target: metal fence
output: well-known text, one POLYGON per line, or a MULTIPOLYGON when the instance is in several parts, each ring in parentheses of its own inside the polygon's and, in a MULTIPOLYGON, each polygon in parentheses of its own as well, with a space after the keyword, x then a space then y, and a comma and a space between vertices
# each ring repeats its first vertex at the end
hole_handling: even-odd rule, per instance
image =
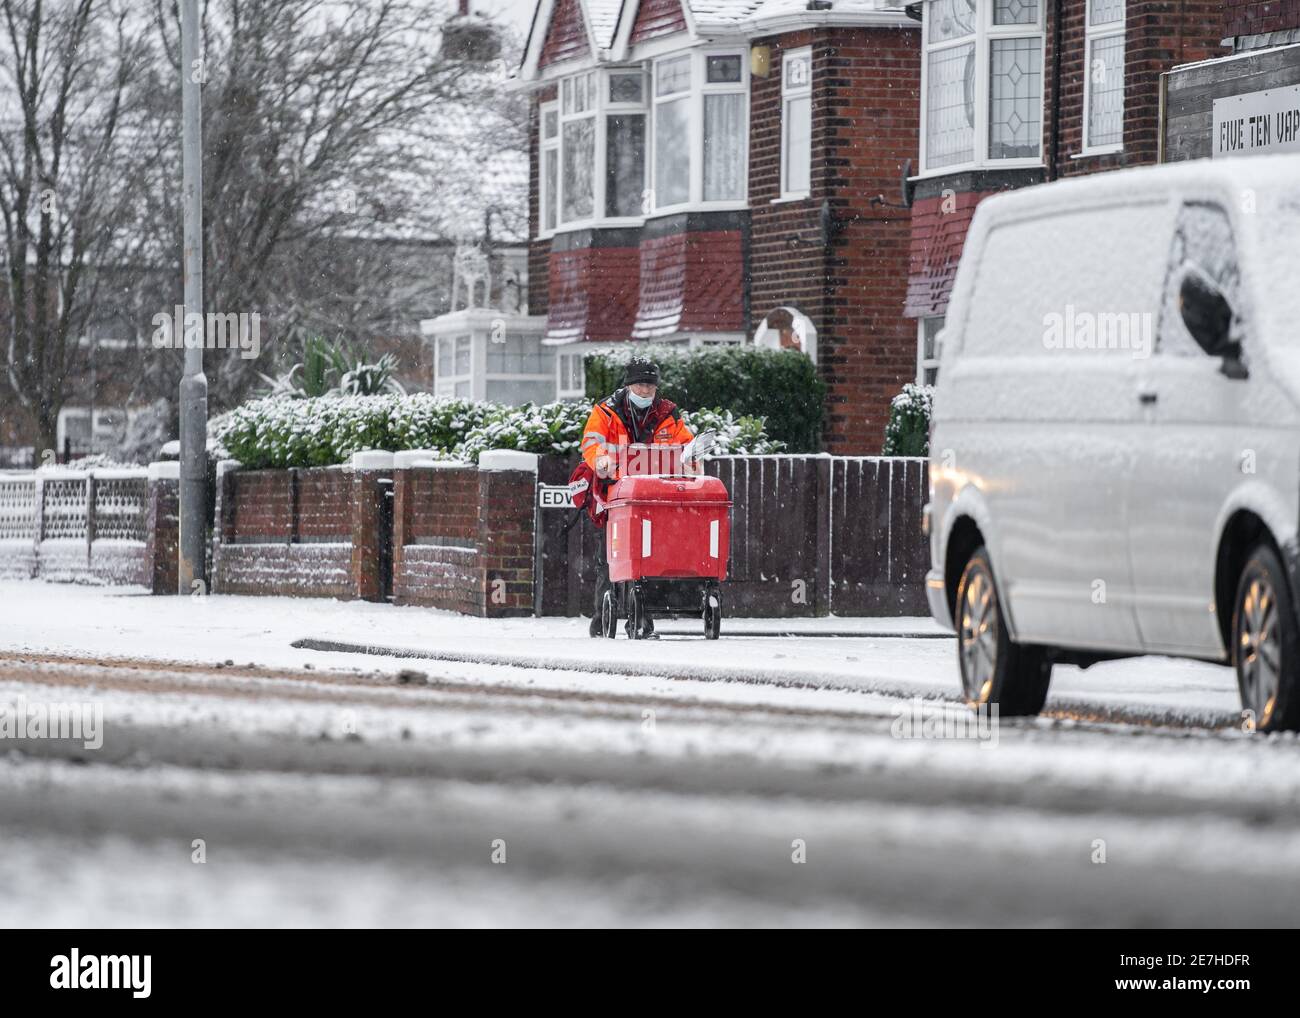
POLYGON ((142 468, 80 472, 68 471, 0 472, 0 578, 43 578, 62 581, 145 584, 145 554, 148 535, 149 491, 148 470, 142 468))

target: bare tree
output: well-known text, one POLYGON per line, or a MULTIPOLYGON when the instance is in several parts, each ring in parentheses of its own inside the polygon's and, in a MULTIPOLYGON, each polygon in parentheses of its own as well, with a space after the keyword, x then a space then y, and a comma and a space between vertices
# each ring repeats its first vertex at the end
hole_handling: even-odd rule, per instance
POLYGON ((157 158, 141 121, 146 109, 139 87, 151 48, 146 25, 130 13, 128 0, 0 0, 0 218, 3 222, 6 332, 4 339, 5 379, 16 401, 34 420, 40 449, 54 449, 58 416, 83 350, 79 343, 103 280, 102 266, 133 263, 142 236, 135 185, 140 167, 157 158))
MULTIPOLYGON (((204 16, 204 143, 205 305, 210 311, 262 314, 264 347, 273 358, 275 342, 331 321, 383 320, 393 281, 378 252, 385 240, 424 239, 441 234, 438 180, 427 152, 479 142, 448 130, 447 108, 478 107, 478 131, 492 134, 493 106, 501 102, 500 77, 475 64, 440 56, 437 31, 449 8, 440 0, 207 0, 204 16), (355 259, 350 271, 340 272, 340 258, 355 259), (372 317, 356 309, 373 303, 372 317)), ((156 28, 172 66, 158 71, 156 121, 165 133, 177 133, 178 25, 174 4, 156 0, 156 28)), ((206 366, 214 405, 229 406, 271 366, 217 353, 206 366)), ((148 189, 164 196, 155 220, 166 248, 180 252, 177 187, 148 189)), ((522 144, 518 139, 496 136, 497 144, 522 144)))
MULTIPOLYGON (((497 224, 523 235, 523 193, 499 200, 481 187, 496 153, 526 151, 521 102, 503 92, 504 61, 493 66, 441 54, 438 30, 451 8, 444 0, 206 0, 204 8, 204 134, 205 310, 261 314, 264 357, 255 363, 230 352, 210 354, 206 366, 215 411, 236 404, 274 364, 277 343, 310 332, 392 335, 410 315, 412 246, 478 229, 486 205, 497 205, 497 224)), ((5 384, 35 423, 41 448, 53 448, 59 411, 84 368, 88 349, 78 341, 101 322, 130 323, 140 345, 130 379, 131 404, 175 399, 182 352, 150 347, 151 320, 181 302, 179 9, 173 0, 0 0, 0 208, 5 228, 5 384)))

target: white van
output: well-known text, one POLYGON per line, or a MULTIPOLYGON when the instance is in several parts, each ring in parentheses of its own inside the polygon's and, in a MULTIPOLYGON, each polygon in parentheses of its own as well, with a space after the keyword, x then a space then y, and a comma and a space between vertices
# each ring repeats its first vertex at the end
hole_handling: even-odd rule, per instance
POLYGON ((1260 731, 1300 728, 1300 625, 1297 620, 1300 500, 1300 156, 1274 156, 1120 171, 993 196, 979 206, 966 241, 944 328, 931 438, 928 596, 933 616, 956 631, 964 694, 972 704, 996 702, 1003 714, 1036 714, 1043 706, 1053 663, 1081 664, 1140 654, 1176 655, 1235 665, 1246 715, 1260 731))

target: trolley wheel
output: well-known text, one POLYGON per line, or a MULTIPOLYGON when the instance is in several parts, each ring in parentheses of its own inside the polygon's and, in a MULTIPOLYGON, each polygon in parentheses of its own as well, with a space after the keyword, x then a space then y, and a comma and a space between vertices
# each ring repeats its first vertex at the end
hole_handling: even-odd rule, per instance
POLYGON ((613 588, 608 588, 603 595, 601 609, 601 636, 611 639, 616 638, 618 618, 617 608, 613 588))
POLYGON ((644 622, 644 596, 636 584, 631 584, 627 591, 627 630, 629 638, 635 640, 642 639, 642 629, 644 622))
POLYGON ((719 639, 722 608, 720 592, 717 588, 708 588, 705 593, 702 613, 704 626, 705 639, 714 640, 719 639))

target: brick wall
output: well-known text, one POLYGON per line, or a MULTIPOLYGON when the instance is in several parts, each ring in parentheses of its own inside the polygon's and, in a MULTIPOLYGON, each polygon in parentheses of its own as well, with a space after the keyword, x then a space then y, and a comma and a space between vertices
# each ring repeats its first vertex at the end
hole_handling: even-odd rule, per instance
POLYGON ((474 467, 412 467, 396 470, 394 497, 393 594, 394 603, 424 605, 482 617, 530 616, 533 612, 534 510, 536 495, 536 473, 524 470, 481 470, 474 467))
POLYGON ((918 148, 916 101, 920 86, 919 33, 912 30, 876 29, 833 32, 815 51, 814 81, 819 57, 825 80, 824 140, 825 180, 832 219, 827 281, 828 299, 822 369, 830 384, 827 448, 834 453, 858 454, 880 451, 891 399, 915 374, 915 326, 903 317, 909 249, 909 216, 906 209, 870 204, 869 198, 882 194, 886 203, 901 204, 900 183, 905 162, 916 160, 918 148))
POLYGON ((549 260, 551 248, 551 239, 536 239, 540 231, 540 104, 556 101, 558 88, 552 85, 535 92, 530 101, 529 147, 529 187, 528 310, 533 315, 547 314, 549 304, 549 260))
POLYGON ((293 537, 295 511, 294 472, 286 470, 265 470, 261 471, 241 471, 230 475, 231 497, 227 502, 231 517, 222 543, 277 541, 287 544, 293 537))
POLYGON ((1223 9, 1223 35, 1229 37, 1262 34, 1300 28, 1300 0, 1227 0, 1220 5, 1223 9))
POLYGON ((153 594, 175 594, 178 590, 179 515, 179 480, 172 478, 150 479, 150 498, 148 514, 145 561, 147 565, 147 580, 153 594))
POLYGON ((229 594, 264 594, 348 598, 367 596, 354 571, 354 483, 351 469, 332 467, 307 469, 232 471, 221 474, 217 510, 218 525, 214 553, 213 592, 229 594))
POLYGON ((771 74, 752 78, 750 189, 751 217, 751 329, 777 306, 793 306, 810 317, 818 331, 819 368, 829 387, 826 444, 829 450, 846 454, 879 451, 890 400, 915 373, 915 325, 903 317, 909 250, 908 210, 870 203, 873 196, 898 205, 903 165, 918 155, 919 33, 913 29, 825 29, 757 40, 771 47, 771 74), (772 203, 780 196, 781 54, 804 45, 813 47, 812 185, 807 200, 772 203))
POLYGON ((1177 65, 1224 55, 1230 51, 1219 44, 1224 36, 1224 4, 1215 0, 1185 0, 1176 4, 1163 0, 1128 0, 1126 15, 1124 149, 1118 153, 1081 157, 1084 127, 1084 90, 1086 73, 1085 4, 1063 4, 1064 15, 1061 26, 1061 77, 1059 103, 1053 93, 1054 39, 1054 9, 1049 8, 1045 57, 1045 163, 1052 160, 1053 117, 1059 117, 1059 134, 1053 174, 1060 178, 1158 162, 1159 152, 1160 75, 1177 65))
POLYGON ((234 594, 282 594, 422 604, 487 617, 532 614, 535 478, 535 470, 494 470, 469 467, 379 467, 361 459, 384 454, 361 454, 351 467, 295 470, 222 471, 219 482, 217 539, 214 555, 214 592, 234 594))
POLYGON ((396 471, 394 494, 393 600, 400 604, 422 604, 475 615, 475 568, 478 508, 477 471, 469 467, 452 468, 409 468, 396 471))

